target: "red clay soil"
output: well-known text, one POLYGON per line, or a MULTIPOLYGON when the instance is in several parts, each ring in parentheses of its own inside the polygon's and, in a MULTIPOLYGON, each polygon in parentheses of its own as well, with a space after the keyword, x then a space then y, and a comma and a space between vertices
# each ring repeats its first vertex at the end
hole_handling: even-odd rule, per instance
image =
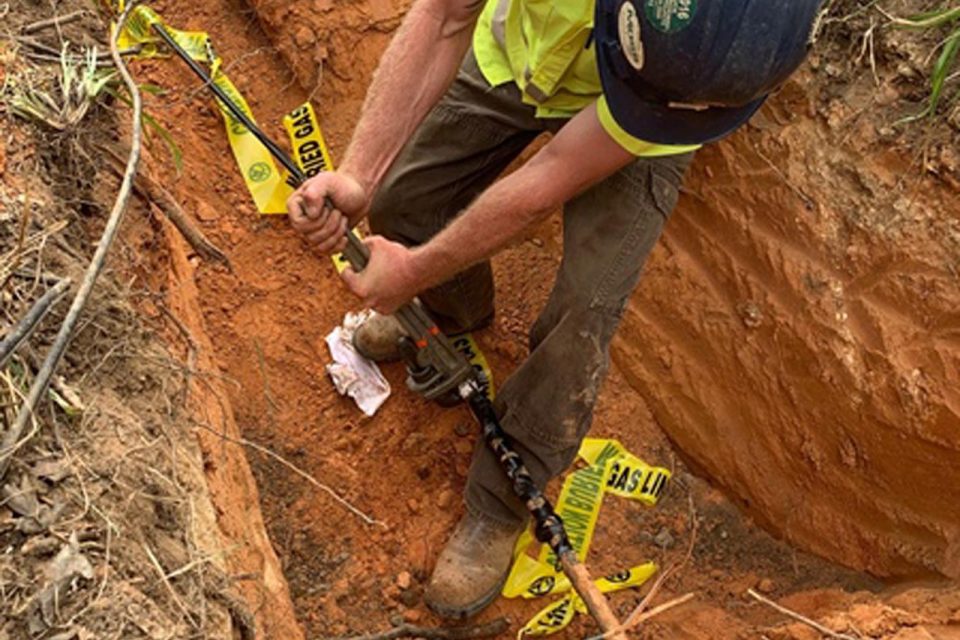
MULTIPOLYGON (((685 470, 660 428, 669 433, 680 453, 771 530, 804 548, 879 575, 932 575, 956 573, 957 459, 956 279, 950 281, 942 217, 913 218, 948 202, 952 194, 933 182, 889 209, 881 197, 908 167, 890 153, 865 163, 861 139, 844 147, 828 144, 840 134, 798 104, 802 93, 795 86, 748 132, 703 153, 617 341, 612 376, 601 396, 593 435, 618 438, 643 459, 678 469, 664 504, 652 510, 612 500, 605 504, 590 560, 597 574, 654 558, 666 562, 681 555, 689 537, 689 504, 702 522, 693 559, 663 595, 698 591, 698 604, 658 620, 652 637, 733 638, 764 628, 769 638, 805 638, 804 630, 780 626, 783 618, 744 598, 746 588, 757 587, 808 612, 859 611, 872 621, 891 606, 889 637, 905 627, 957 625, 950 592, 912 592, 907 601, 881 605, 867 591, 881 587, 867 576, 829 564, 767 536, 719 492, 685 470)), ((138 62, 137 77, 170 89, 170 95, 149 99, 148 111, 168 126, 185 153, 183 174, 176 176, 157 144, 151 162, 206 232, 231 256, 231 271, 178 255, 170 294, 196 286, 191 328, 208 336, 224 415, 232 413, 242 436, 277 452, 387 526, 368 526, 287 468, 249 450, 267 529, 288 582, 297 618, 309 637, 383 629, 398 618, 436 624, 421 602, 422 584, 461 507, 460 496, 476 433, 465 409, 442 410, 406 392, 401 367, 386 368, 395 396, 370 420, 335 392, 323 369, 329 358, 323 338, 355 304, 325 261, 307 253, 282 218, 259 218, 234 166, 217 111, 176 60, 138 62)), ((290 3, 267 0, 254 2, 271 41, 251 8, 237 0, 164 0, 153 5, 173 26, 209 31, 232 77, 269 133, 282 140, 281 115, 311 96, 337 158, 346 146, 369 76, 403 9, 387 1, 290 3)), ((549 291, 559 255, 559 220, 554 217, 495 261, 499 316, 479 338, 501 380, 523 359, 527 329, 549 291)), ((224 498, 224 518, 249 513, 255 530, 257 491, 248 487, 224 498)), ((499 601, 484 618, 508 614, 516 625, 545 604, 499 601)), ((261 614, 285 621, 282 586, 257 603, 261 614)), ((627 614, 639 596, 622 593, 615 605, 627 614)), ((296 631, 272 631, 266 638, 296 637, 296 631)), ((591 627, 581 619, 572 628, 578 633, 591 627)))

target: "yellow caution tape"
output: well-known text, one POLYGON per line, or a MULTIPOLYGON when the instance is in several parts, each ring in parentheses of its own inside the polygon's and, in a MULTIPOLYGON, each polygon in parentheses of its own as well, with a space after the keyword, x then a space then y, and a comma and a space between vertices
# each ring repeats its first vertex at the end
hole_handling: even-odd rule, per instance
MULTIPOLYGON (((517 634, 518 640, 526 636, 546 636, 559 632, 570 624, 577 613, 587 613, 587 608, 583 601, 576 593, 571 592, 550 604, 533 616, 517 634)), ((659 567, 654 563, 650 562, 610 576, 596 580, 595 584, 602 593, 607 594, 640 586, 656 573, 659 567)))
POLYGON ((293 150, 294 159, 307 178, 313 177, 324 171, 333 171, 333 162, 313 107, 308 101, 284 117, 283 124, 290 138, 293 150))
MULTIPOLYGON (((209 35, 204 32, 182 31, 170 28, 157 13, 148 7, 141 5, 132 10, 119 40, 119 47, 126 48, 136 45, 141 45, 140 57, 153 57, 157 55, 159 38, 153 31, 154 24, 165 28, 176 42, 194 59, 209 65, 211 78, 250 119, 255 122, 251 109, 242 95, 221 69, 222 61, 215 53, 209 35)), ((245 183, 258 209, 261 214, 286 214, 286 201, 292 190, 278 170, 268 150, 222 105, 218 105, 222 114, 231 148, 245 183)))
POLYGON ((605 476, 604 492, 611 494, 640 501, 650 506, 654 506, 662 495, 671 476, 666 468, 652 467, 624 449, 620 443, 614 440, 585 439, 578 455, 594 466, 608 461, 605 476))
MULTIPOLYGON (((324 171, 334 171, 333 161, 314 110, 311 104, 307 102, 295 109, 284 117, 283 123, 291 142, 295 162, 308 179, 324 171)), ((340 252, 331 256, 334 266, 338 273, 342 273, 349 265, 348 260, 340 252)), ((362 239, 362 235, 359 229, 354 229, 356 236, 362 239)))
MULTIPOLYGON (((572 545, 581 561, 585 559, 590 546, 604 495, 611 494, 642 502, 649 506, 655 506, 662 494, 671 475, 668 469, 650 466, 635 456, 616 440, 587 438, 581 445, 579 455, 588 465, 570 474, 565 480, 555 508, 563 521, 572 545)), ((532 532, 529 528, 520 537, 515 548, 514 562, 501 595, 509 598, 522 597, 526 599, 542 597, 550 594, 571 592, 571 584, 560 569, 552 551, 547 545, 541 545, 535 557, 527 552, 537 544, 532 532)), ((546 635, 564 628, 578 610, 572 593, 543 610, 521 630, 521 635, 546 635)), ((629 570, 631 575, 635 572, 656 571, 656 565, 648 564, 629 570)))

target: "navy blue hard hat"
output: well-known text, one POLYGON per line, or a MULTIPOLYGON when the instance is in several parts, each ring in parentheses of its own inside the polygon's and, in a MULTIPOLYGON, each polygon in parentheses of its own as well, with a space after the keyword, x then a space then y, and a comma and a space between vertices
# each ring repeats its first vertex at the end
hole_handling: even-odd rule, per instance
POLYGON ((604 94, 615 121, 628 133, 643 140, 663 144, 699 144, 718 140, 742 125, 755 113, 770 92, 777 88, 805 59, 811 32, 822 0, 597 0, 595 26, 597 59, 604 94))

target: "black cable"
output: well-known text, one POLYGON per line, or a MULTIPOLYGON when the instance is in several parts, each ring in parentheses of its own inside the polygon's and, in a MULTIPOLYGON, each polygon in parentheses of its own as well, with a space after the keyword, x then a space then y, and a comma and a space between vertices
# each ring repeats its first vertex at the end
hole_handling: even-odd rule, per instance
POLYGON ((171 49, 177 54, 217 97, 227 110, 257 138, 289 173, 298 186, 305 181, 305 175, 291 158, 276 143, 263 133, 255 123, 232 100, 222 88, 214 83, 208 72, 181 47, 172 36, 162 25, 154 24, 153 28, 171 49))

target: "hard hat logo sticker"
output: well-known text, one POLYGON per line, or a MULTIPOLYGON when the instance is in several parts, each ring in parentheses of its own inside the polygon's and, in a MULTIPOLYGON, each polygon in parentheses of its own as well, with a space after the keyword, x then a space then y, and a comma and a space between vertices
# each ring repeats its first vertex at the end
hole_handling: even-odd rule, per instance
POLYGON ((645 12, 647 20, 659 31, 669 34, 684 30, 689 24, 697 11, 697 0, 645 0, 645 12))
POLYGON ((642 69, 644 64, 644 51, 641 36, 641 27, 637 12, 632 2, 626 1, 621 6, 618 19, 620 45, 626 59, 638 71, 642 69))

